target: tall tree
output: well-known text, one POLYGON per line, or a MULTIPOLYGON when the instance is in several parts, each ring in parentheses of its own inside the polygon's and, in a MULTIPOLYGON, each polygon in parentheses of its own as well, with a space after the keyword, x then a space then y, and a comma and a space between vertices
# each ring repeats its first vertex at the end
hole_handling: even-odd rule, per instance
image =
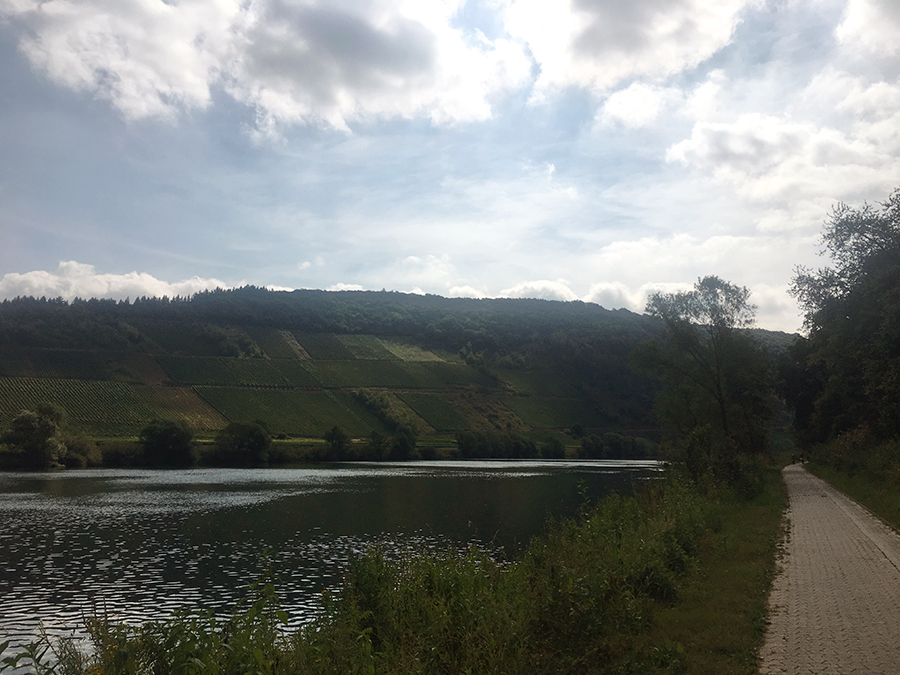
POLYGON ((10 428, 0 436, 0 442, 8 445, 20 454, 18 463, 22 468, 35 469, 47 469, 57 465, 66 449, 59 437, 60 425, 63 419, 63 412, 53 404, 41 403, 32 410, 23 411, 13 419, 10 428))
POLYGON ((639 352, 638 360, 656 372, 662 382, 656 409, 668 432, 670 449, 687 462, 692 474, 698 476, 709 470, 717 472, 728 466, 737 455, 762 454, 767 448, 767 424, 771 411, 771 380, 767 355, 739 329, 753 326, 756 307, 749 302, 750 291, 712 275, 699 279, 691 291, 653 294, 648 300, 646 311, 663 322, 666 329, 662 338, 651 342, 639 352))
POLYGON ((833 263, 817 270, 797 267, 790 292, 803 307, 808 337, 792 350, 788 368, 793 379, 805 385, 787 393, 796 412, 797 426, 808 442, 825 441, 849 430, 863 428, 881 438, 900 436, 900 188, 881 204, 852 208, 844 204, 836 205, 822 231, 823 254, 833 263))

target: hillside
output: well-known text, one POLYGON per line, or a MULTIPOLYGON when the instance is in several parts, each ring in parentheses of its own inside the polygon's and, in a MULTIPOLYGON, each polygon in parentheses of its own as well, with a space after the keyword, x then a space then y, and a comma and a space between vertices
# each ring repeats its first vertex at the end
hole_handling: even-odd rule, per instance
POLYGON ((319 438, 336 423, 355 437, 386 431, 397 420, 413 425, 421 437, 449 437, 462 430, 500 430, 532 435, 579 426, 594 434, 610 431, 653 438, 657 435, 651 411, 655 385, 627 365, 630 350, 660 330, 652 320, 625 310, 608 311, 596 305, 532 300, 472 300, 382 292, 269 291, 250 287, 202 294, 186 299, 139 299, 133 302, 18 299, 0 303, 0 426, 5 426, 21 410, 47 400, 65 409, 71 429, 97 436, 133 436, 152 419, 184 419, 201 435, 211 436, 229 422, 263 420, 273 434, 289 438, 319 438))

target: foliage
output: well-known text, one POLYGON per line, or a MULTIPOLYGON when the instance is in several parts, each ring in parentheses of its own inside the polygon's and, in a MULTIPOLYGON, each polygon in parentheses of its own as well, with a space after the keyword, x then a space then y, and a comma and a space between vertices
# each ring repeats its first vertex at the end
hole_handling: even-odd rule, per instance
POLYGON ((324 593, 319 617, 289 635, 270 579, 264 578, 229 619, 219 620, 209 614, 183 611, 168 620, 128 628, 100 618, 88 623, 94 649, 86 654, 44 637, 20 655, 0 660, 0 670, 40 662, 40 675, 231 673, 339 674, 350 673, 608 673, 755 673, 755 654, 763 634, 767 590, 771 579, 784 497, 776 471, 768 471, 764 496, 750 503, 716 500, 673 478, 630 497, 611 496, 573 519, 555 523, 518 558, 503 564, 482 551, 425 553, 395 561, 372 549, 352 562, 338 593, 324 593))
POLYGON ((458 451, 461 457, 467 459, 481 458, 488 459, 536 458, 539 454, 536 444, 531 440, 521 435, 510 432, 491 432, 461 431, 456 434, 458 451))
POLYGON ((269 461, 269 452, 271 444, 271 437, 264 424, 257 422, 250 423, 232 422, 218 433, 215 440, 215 449, 211 458, 213 464, 228 466, 266 466, 269 461))
POLYGON ((62 464, 68 468, 82 468, 99 466, 104 462, 98 444, 84 433, 80 432, 76 434, 67 434, 62 436, 61 440, 65 446, 66 450, 61 459, 62 464))
POLYGON ((796 424, 801 440, 808 444, 828 441, 857 428, 865 428, 874 440, 900 438, 900 192, 899 188, 878 208, 867 204, 857 210, 841 203, 835 207, 823 231, 824 254, 830 256, 833 266, 815 270, 798 267, 791 291, 806 311, 807 338, 798 342, 783 361, 784 394, 796 413, 796 424))
POLYGON ((188 467, 196 464, 197 458, 196 451, 192 444, 193 433, 187 423, 181 420, 177 421, 154 420, 140 432, 139 439, 145 463, 151 466, 166 467, 188 467))
POLYGON ((348 456, 351 443, 351 438, 346 432, 337 425, 336 425, 324 434, 324 439, 327 445, 327 450, 326 459, 329 461, 340 461, 346 459, 348 456))
POLYGON ((657 399, 657 413, 669 434, 668 449, 673 458, 685 463, 693 479, 700 480, 707 472, 718 479, 732 479, 745 464, 738 456, 764 454, 767 450, 772 386, 768 356, 751 339, 737 330, 753 324, 755 307, 749 303, 749 290, 729 283, 715 276, 699 279, 691 291, 670 294, 656 293, 647 302, 647 312, 662 321, 666 328, 665 339, 651 342, 635 356, 643 366, 658 374, 662 385, 657 399))
POLYGON ((48 403, 37 404, 34 410, 24 410, 13 419, 9 429, 0 436, 0 442, 9 446, 17 454, 8 460, 15 466, 27 469, 47 469, 58 465, 61 458, 65 455, 66 449, 59 436, 60 428, 64 413, 60 408, 48 403))
POLYGON ((645 439, 631 436, 625 436, 612 432, 607 432, 601 437, 595 434, 581 438, 581 446, 578 453, 579 458, 588 459, 649 459, 655 457, 657 453, 657 448, 653 443, 645 439))

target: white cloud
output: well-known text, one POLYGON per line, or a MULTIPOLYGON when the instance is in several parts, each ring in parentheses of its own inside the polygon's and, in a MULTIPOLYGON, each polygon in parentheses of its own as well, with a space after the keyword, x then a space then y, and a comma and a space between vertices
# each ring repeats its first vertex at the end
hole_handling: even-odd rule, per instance
POLYGON ((325 290, 330 291, 363 291, 364 289, 362 285, 356 284, 350 284, 339 282, 326 288, 325 290))
POLYGON ((760 4, 754 0, 628 0, 562 0, 553 3, 542 0, 506 0, 505 16, 506 28, 511 34, 527 43, 541 70, 535 86, 535 97, 539 100, 555 91, 572 86, 606 91, 629 78, 663 78, 697 66, 728 44, 744 8, 760 4))
POLYGON ((624 308, 640 313, 644 311, 648 297, 652 294, 658 292, 669 293, 691 289, 691 284, 683 283, 651 283, 643 284, 633 289, 620 282, 602 282, 593 284, 582 300, 598 304, 608 309, 624 308))
POLYGON ((886 147, 870 140, 859 130, 854 134, 833 128, 819 127, 811 122, 792 122, 783 118, 753 114, 741 115, 735 122, 700 122, 694 126, 691 138, 678 143, 667 149, 667 160, 695 167, 733 185, 740 196, 757 204, 782 208, 806 201, 817 203, 824 199, 829 202, 869 194, 874 190, 887 191, 900 170, 900 159, 886 147))
POLYGON ((668 101, 677 96, 676 90, 654 87, 641 83, 635 82, 625 89, 615 92, 605 102, 599 114, 599 121, 606 123, 619 123, 632 128, 645 127, 654 122, 668 101))
POLYGON ((471 286, 454 286, 450 288, 447 293, 447 297, 458 298, 469 298, 482 299, 488 297, 487 294, 471 286))
POLYGON ((459 5, 453 0, 418 0, 409 2, 308 0, 197 0, 181 3, 149 2, 96 3, 73 0, 20 0, 14 5, 7 0, 0 5, 0 16, 11 16, 26 27, 20 46, 32 63, 60 84, 109 100, 126 118, 172 117, 180 110, 208 106, 212 86, 220 86, 257 110, 259 129, 272 133, 285 123, 322 123, 344 129, 349 122, 377 117, 429 117, 437 124, 486 119, 491 115, 491 102, 499 94, 526 82, 532 64, 519 45, 507 39, 470 41, 450 23, 459 5))
POLYGON ((501 291, 498 297, 543 299, 547 300, 570 301, 579 299, 577 294, 571 290, 567 281, 560 279, 556 281, 544 280, 524 281, 501 291))
POLYGON ((853 50, 858 50, 869 55, 874 54, 889 56, 900 53, 900 4, 895 0, 849 0, 843 20, 835 31, 836 38, 853 50))
POLYGON ((72 261, 60 262, 55 272, 39 271, 5 274, 0 281, 0 298, 13 298, 19 296, 29 296, 55 298, 59 297, 70 301, 76 298, 97 298, 122 300, 126 298, 176 296, 188 297, 201 291, 229 287, 220 280, 195 277, 174 283, 162 281, 146 273, 133 272, 126 274, 98 274, 93 266, 72 261))
POLYGON ((109 100, 126 118, 171 117, 181 108, 205 107, 210 101, 210 85, 217 77, 230 46, 232 27, 240 11, 240 1, 217 0, 174 4, 161 2, 125 2, 101 3, 60 0, 45 2, 22 0, 15 5, 0 6, 0 15, 12 15, 28 27, 19 45, 34 66, 46 72, 52 80, 73 89, 91 92, 99 98, 109 100))

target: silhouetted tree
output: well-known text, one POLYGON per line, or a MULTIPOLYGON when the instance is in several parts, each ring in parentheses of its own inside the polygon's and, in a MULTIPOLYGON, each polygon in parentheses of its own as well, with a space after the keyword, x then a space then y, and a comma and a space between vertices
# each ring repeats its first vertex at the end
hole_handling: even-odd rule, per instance
POLYGON ((145 463, 151 466, 168 467, 188 467, 196 464, 197 458, 196 452, 192 444, 193 432, 184 420, 172 421, 154 420, 139 433, 139 439, 145 463))
POLYGON ((346 459, 350 450, 351 439, 347 433, 336 424, 334 427, 325 433, 324 438, 327 444, 326 459, 329 461, 340 461, 346 459))
POLYGON ((268 464, 271 439, 267 430, 260 423, 248 423, 232 422, 218 433, 215 440, 216 446, 213 458, 216 464, 231 466, 264 466, 268 464))
MULTIPOLYGON (((768 357, 751 339, 737 329, 752 326, 756 307, 749 302, 750 291, 713 276, 700 278, 691 291, 667 294, 657 292, 648 299, 646 311, 663 322, 666 328, 664 338, 653 341, 638 352, 637 361, 657 372, 662 386, 658 396, 657 413, 669 430, 671 452, 684 461, 695 478, 709 471, 721 476, 737 470, 738 455, 764 454, 768 446, 768 423, 771 413, 771 378, 768 357)), ((607 447, 608 458, 619 452, 615 448, 607 447)))
POLYGON ((40 470, 57 466, 66 449, 64 444, 59 439, 59 426, 63 418, 63 413, 61 409, 51 404, 41 403, 33 410, 23 411, 13 419, 9 429, 0 436, 0 441, 20 455, 13 462, 23 468, 40 470))

